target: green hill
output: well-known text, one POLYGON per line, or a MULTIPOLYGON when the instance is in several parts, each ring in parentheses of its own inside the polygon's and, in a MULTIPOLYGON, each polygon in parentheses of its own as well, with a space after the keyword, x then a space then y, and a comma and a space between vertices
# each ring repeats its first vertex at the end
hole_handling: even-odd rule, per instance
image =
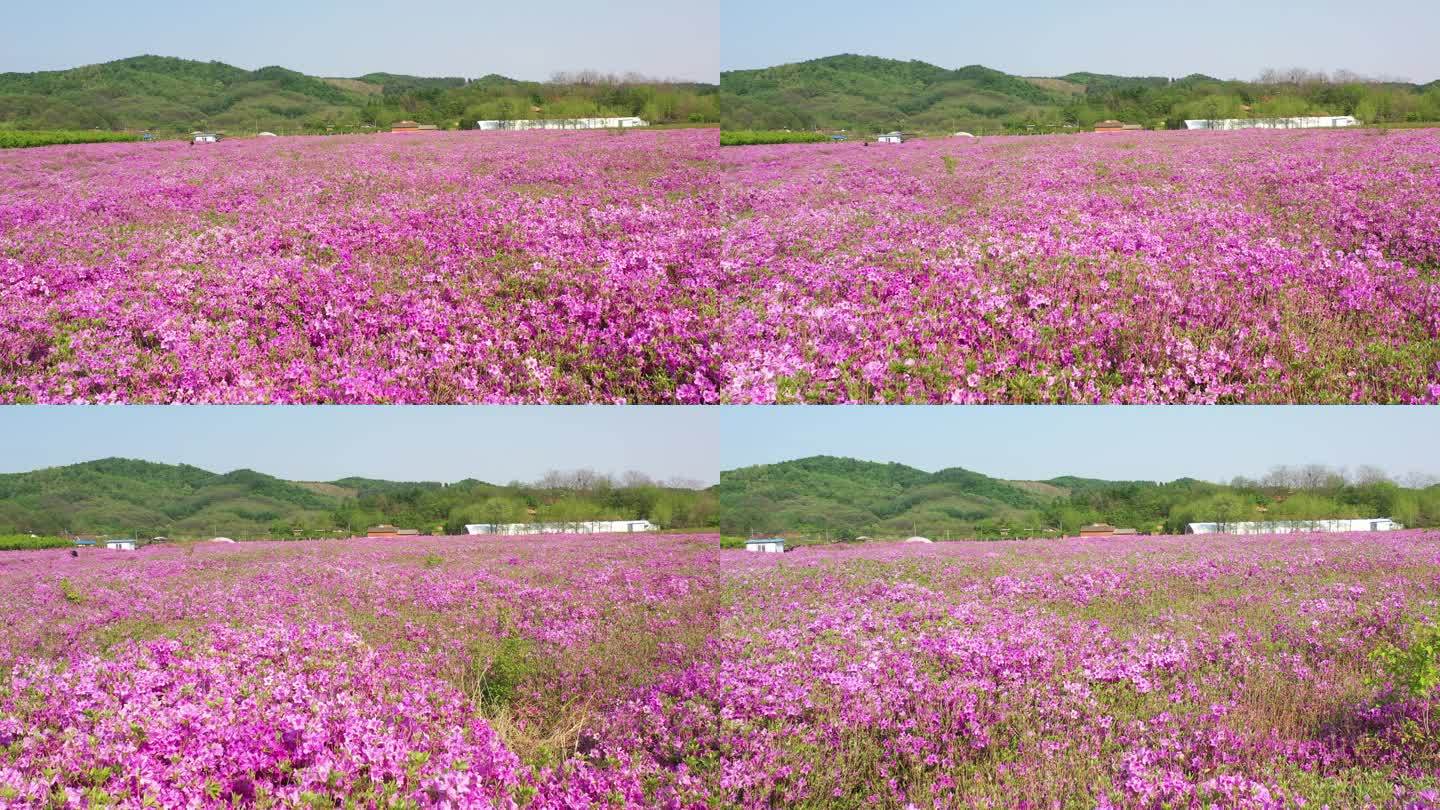
POLYGON ((719 489, 722 512, 722 531, 728 534, 747 534, 751 531, 825 533, 835 536, 901 536, 928 532, 936 535, 969 536, 1007 532, 1010 524, 1041 529, 1042 513, 1057 496, 956 467, 930 474, 907 466, 822 456, 723 472, 719 489))
POLYGON ((296 484, 248 470, 219 474, 186 465, 169 465, 113 458, 67 466, 0 476, 0 534, 8 531, 53 534, 67 531, 78 533, 197 535, 211 533, 256 534, 279 520, 318 520, 341 504, 339 499, 316 494, 296 484))
POLYGON ((518 484, 500 486, 472 479, 452 483, 391 481, 354 477, 328 482, 293 482, 245 469, 219 474, 191 466, 110 458, 73 465, 0 475, 0 534, 95 534, 186 537, 226 535, 238 538, 312 536, 335 530, 363 531, 368 526, 384 523, 427 531, 462 532, 464 523, 554 521, 645 518, 666 527, 699 527, 717 524, 716 493, 647 484, 625 487, 599 479, 590 490, 549 489, 518 484))
POLYGON ((1335 475, 1310 490, 1241 480, 1225 485, 1184 478, 1171 482, 1115 481, 1067 476, 1041 481, 1007 481, 958 467, 930 473, 898 464, 821 456, 722 472, 719 488, 722 533, 733 536, 776 533, 846 539, 860 536, 901 538, 914 534, 938 538, 991 538, 1071 535, 1086 523, 1104 522, 1145 532, 1180 531, 1192 521, 1391 516, 1411 526, 1440 525, 1440 487, 1405 489, 1385 480, 1352 485, 1335 475))
POLYGON ((184 132, 204 128, 240 133, 267 130, 282 132, 341 130, 382 127, 404 118, 450 127, 472 119, 496 117, 577 117, 585 115, 643 115, 654 124, 719 120, 715 85, 680 83, 625 84, 621 83, 569 84, 526 82, 493 75, 473 81, 458 77, 429 78, 377 72, 354 78, 317 78, 274 65, 251 71, 225 64, 148 55, 57 71, 0 74, 0 130, 94 129, 184 132))
POLYGON ((1440 93, 1434 81, 1428 85, 1348 82, 1295 85, 1224 81, 1200 74, 1174 79, 1166 77, 1128 77, 1082 72, 1052 78, 1015 76, 977 65, 951 70, 922 62, 846 54, 760 69, 722 72, 720 86, 723 130, 843 129, 867 132, 899 130, 939 133, 963 130, 983 132, 1049 130, 1090 127, 1097 121, 1112 118, 1147 125, 1181 126, 1184 118, 1300 115, 1310 113, 1354 114, 1368 121, 1440 121, 1440 93))

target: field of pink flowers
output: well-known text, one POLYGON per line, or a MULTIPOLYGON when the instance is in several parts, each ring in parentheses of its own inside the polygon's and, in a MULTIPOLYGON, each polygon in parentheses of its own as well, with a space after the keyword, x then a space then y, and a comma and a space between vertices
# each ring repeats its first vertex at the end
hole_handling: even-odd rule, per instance
POLYGON ((684 691, 715 623, 717 537, 648 537, 438 538, 154 547, 132 552, 51 550, 0 554, 0 602, 8 607, 0 639, 0 806, 207 806, 586 807, 702 807, 708 794, 692 740, 706 724, 673 704, 684 691))
POLYGON ((434 135, 233 140, 199 147, 173 142, 52 147, 0 152, 0 402, 704 402, 716 399, 713 304, 719 233, 715 130, 625 133, 447 133, 434 135))
POLYGON ((722 651, 705 699, 720 708, 724 807, 1127 808, 1438 807, 1440 797, 1440 688, 1419 696, 1397 687, 1375 651, 1409 649, 1419 624, 1440 620, 1440 532, 1409 531, 1386 534, 1186 537, 806 548, 779 556, 723 550, 722 651))
POLYGON ((1434 402, 1440 399, 1440 130, 1180 133, 925 140, 890 146, 856 143, 729 148, 724 154, 728 177, 721 269, 722 399, 733 402, 919 401, 924 402, 1434 402))

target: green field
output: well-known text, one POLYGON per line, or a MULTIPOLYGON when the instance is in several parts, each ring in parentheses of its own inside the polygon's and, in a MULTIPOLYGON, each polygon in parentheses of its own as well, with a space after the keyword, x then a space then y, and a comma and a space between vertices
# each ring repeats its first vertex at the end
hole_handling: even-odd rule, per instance
POLYGON ((71 541, 61 537, 45 536, 33 536, 26 534, 12 534, 8 535, 0 534, 0 551, 26 550, 52 548, 61 548, 71 546, 71 541))
POLYGON ((139 141, 141 136, 121 132, 82 130, 55 130, 51 131, 21 130, 0 130, 0 148, 18 148, 65 144, 123 142, 139 141))
POLYGON ((721 146, 746 145, 760 145, 794 143, 805 143, 826 142, 830 138, 826 134, 814 132, 798 132, 771 130, 737 130, 733 131, 722 131, 720 137, 721 146))

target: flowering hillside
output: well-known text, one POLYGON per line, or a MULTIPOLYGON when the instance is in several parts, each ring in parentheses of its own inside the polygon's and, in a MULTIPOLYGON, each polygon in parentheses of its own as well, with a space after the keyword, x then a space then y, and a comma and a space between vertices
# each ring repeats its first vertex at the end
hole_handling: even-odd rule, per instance
POLYGON ((719 745, 727 764, 723 807, 1128 807, 1434 807, 1440 804, 1440 661, 1440 532, 1405 531, 1387 534, 1183 537, 809 548, 780 555, 722 551, 726 598, 722 614, 723 655, 705 697, 723 713, 719 745))
POLYGON ((363 806, 489 807, 694 806, 708 792, 684 764, 694 751, 666 723, 689 721, 667 707, 715 625, 715 537, 546 536, 522 538, 441 538, 151 547, 134 552, 48 550, 0 554, 0 600, 10 607, 0 638, 0 806, 92 806, 119 801, 125 806, 331 806, 333 800, 363 806))
POLYGON ((705 402, 717 395, 711 357, 718 236, 714 130, 626 133, 470 133, 236 140, 196 147, 176 142, 30 149, 0 154, 0 402, 705 402))
POLYGON ((731 180, 723 249, 723 398, 735 402, 919 401, 924 402, 1432 402, 1440 400, 1440 143, 1434 130, 1201 133, 1193 132, 911 141, 900 145, 765 146, 725 150, 731 180))

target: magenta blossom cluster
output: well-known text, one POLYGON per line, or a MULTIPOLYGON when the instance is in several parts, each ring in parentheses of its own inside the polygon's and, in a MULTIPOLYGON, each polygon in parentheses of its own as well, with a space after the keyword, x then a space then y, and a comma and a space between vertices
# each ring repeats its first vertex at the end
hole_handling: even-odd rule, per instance
POLYGON ((0 554, 0 599, 16 608, 0 634, 0 806, 374 806, 468 808, 702 807, 709 790, 702 752, 707 726, 691 728, 667 708, 698 663, 718 606, 716 536, 559 536, 523 538, 433 538, 149 547, 134 552, 49 550, 0 554))
POLYGON ((719 804, 736 807, 1047 808, 1058 807, 1165 808, 1434 807, 1440 800, 1440 689, 1421 697, 1399 691, 1371 653, 1385 644, 1405 645, 1415 625, 1440 620, 1440 532, 1407 531, 1390 534, 1182 537, 918 545, 894 543, 802 548, 783 555, 722 551, 725 598, 711 679, 698 683, 689 701, 718 715, 717 757, 724 763, 719 804))
POLYGON ((714 304, 719 231, 716 132, 700 129, 633 133, 436 133, 432 135, 236 140, 198 147, 177 143, 106 144, 7 151, 0 155, 0 401, 80 402, 701 403, 716 399, 714 304))
POLYGON ((1440 143, 1431 130, 1252 132, 931 139, 895 145, 853 143, 735 148, 724 151, 728 178, 721 270, 722 397, 729 402, 1126 403, 1200 403, 1437 402, 1440 390, 1440 143))
POLYGON ((434 806, 515 807, 512 791, 521 784, 521 763, 454 689, 393 656, 382 656, 348 628, 319 624, 282 624, 243 630, 217 625, 182 642, 166 638, 124 646, 111 656, 83 655, 68 660, 25 662, 16 667, 0 697, 0 742, 12 753, 0 767, 0 793, 10 800, 40 806, 51 800, 70 807, 126 799, 163 807, 272 801, 289 804, 335 795, 382 803, 403 799, 434 806))

